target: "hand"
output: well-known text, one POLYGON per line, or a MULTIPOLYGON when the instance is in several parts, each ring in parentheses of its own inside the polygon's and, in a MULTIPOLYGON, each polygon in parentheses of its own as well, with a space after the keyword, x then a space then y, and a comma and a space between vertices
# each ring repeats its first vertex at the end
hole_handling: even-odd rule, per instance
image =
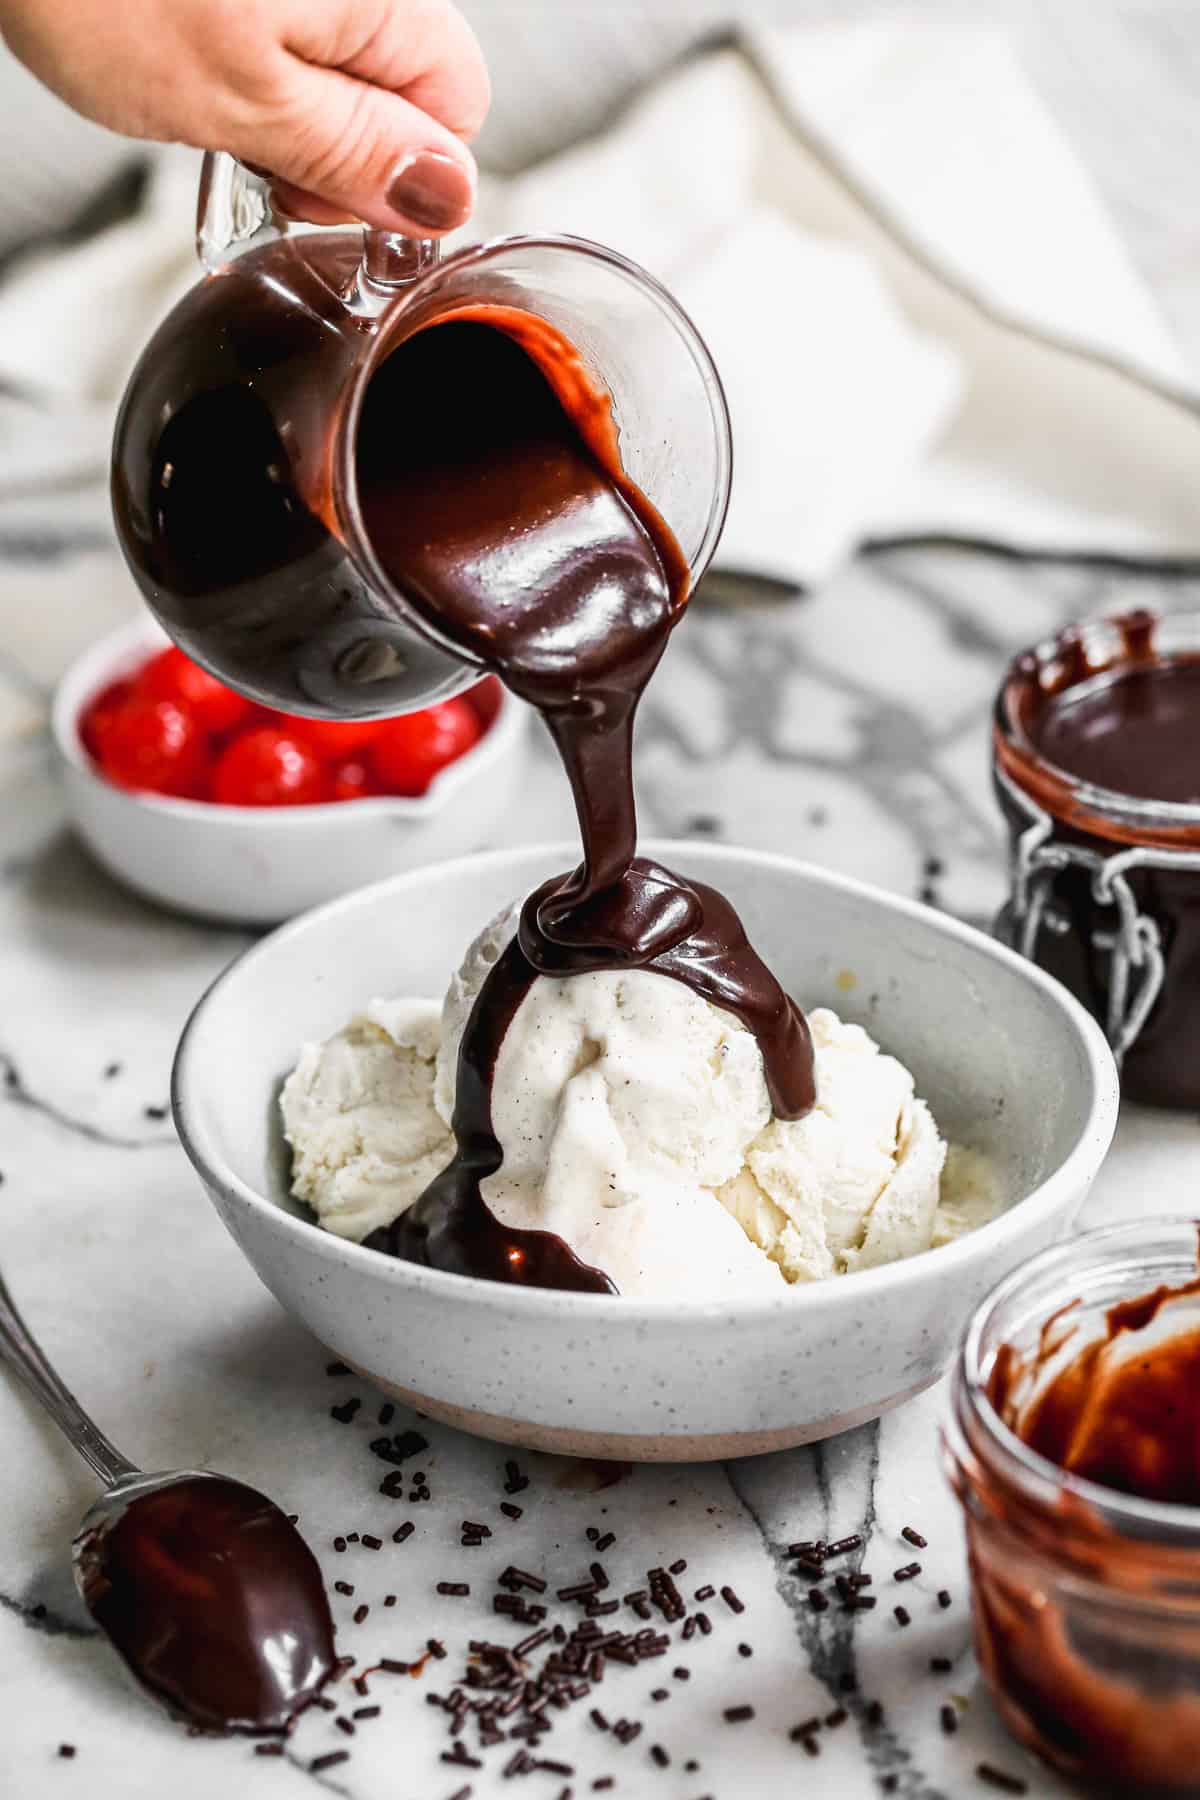
POLYGON ((482 124, 489 101, 488 79, 478 42, 452 0, 0 0, 0 33, 31 71, 78 112, 125 135, 226 151, 270 174, 281 210, 322 224, 353 216, 374 227, 423 237, 439 235, 465 222, 475 199, 475 164, 466 144, 482 124))

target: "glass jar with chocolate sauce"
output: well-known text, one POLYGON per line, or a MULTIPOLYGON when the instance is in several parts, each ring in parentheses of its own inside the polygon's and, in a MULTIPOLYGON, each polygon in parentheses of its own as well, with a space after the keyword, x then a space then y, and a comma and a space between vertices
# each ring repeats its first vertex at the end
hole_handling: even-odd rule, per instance
POLYGON ((1015 658, 996 698, 993 744, 995 790, 1010 833, 1011 894, 998 923, 999 934, 1066 984, 1105 1026, 1128 1097, 1170 1107, 1200 1107, 1200 614, 1161 617, 1140 611, 1071 628, 1015 658))
MULTIPOLYGON (((652 276, 611 250, 575 237, 513 238, 473 245, 439 261, 438 246, 357 228, 295 229, 271 212, 267 183, 223 154, 204 159, 197 248, 208 272, 163 321, 134 369, 117 418, 112 461, 112 501, 118 540, 147 605, 182 649, 228 684, 267 705, 317 717, 373 718, 426 706, 471 685, 483 673, 478 654, 445 631, 437 609, 390 574, 363 511, 363 490, 398 460, 435 462, 463 418, 488 420, 496 447, 529 432, 527 420, 503 413, 514 394, 479 350, 484 324, 508 334, 570 412, 585 443, 639 492, 670 529, 695 583, 706 568, 723 526, 730 485, 730 431, 722 387, 706 347, 683 310, 652 276), (411 355, 417 337, 435 353, 411 355)), ((514 512, 523 501, 515 489, 495 503, 514 512)))
POLYGON ((1089 1792, 1144 1796, 1200 1796, 1200 1293, 1195 1222, 1154 1220, 1096 1231, 1039 1255, 1006 1279, 980 1307, 968 1330, 955 1375, 944 1449, 950 1479, 965 1512, 976 1650, 983 1676, 1007 1725, 1020 1740, 1089 1792))

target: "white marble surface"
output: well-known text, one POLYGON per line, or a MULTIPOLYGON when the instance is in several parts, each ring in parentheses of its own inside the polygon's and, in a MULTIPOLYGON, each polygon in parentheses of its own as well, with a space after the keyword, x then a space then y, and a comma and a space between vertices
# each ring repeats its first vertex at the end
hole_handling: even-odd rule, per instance
MULTIPOLYGON (((581 1486, 574 1465, 529 1456, 521 1521, 501 1517, 503 1451, 428 1424, 431 1502, 413 1507, 378 1495, 382 1467, 367 1450, 380 1400, 355 1379, 329 1379, 322 1349, 280 1313, 216 1222, 163 1116, 172 1046, 192 1001, 246 939, 155 913, 99 873, 64 831, 42 728, 46 687, 73 646, 131 603, 113 555, 102 543, 32 534, 8 542, 0 590, 0 1238, 4 1271, 49 1352, 119 1444, 148 1466, 211 1465, 262 1486, 298 1514, 330 1577, 353 1581, 355 1596, 334 1599, 345 1651, 412 1658, 432 1632, 444 1638, 453 1658, 420 1678, 376 1677, 383 1714, 344 1739, 326 1713, 303 1720, 282 1763, 257 1759, 245 1743, 189 1739, 124 1686, 111 1653, 89 1630, 69 1584, 68 1539, 94 1488, 86 1471, 22 1394, 0 1380, 0 1794, 26 1800, 65 1793, 200 1800, 221 1789, 256 1800, 320 1785, 358 1800, 446 1800, 468 1781, 477 1797, 510 1792, 499 1757, 480 1772, 441 1765, 446 1719, 423 1701, 460 1672, 467 1639, 494 1630, 490 1580, 511 1559, 562 1584, 585 1574, 590 1523, 617 1534, 605 1559, 617 1595, 643 1583, 647 1567, 686 1556, 682 1589, 731 1581, 747 1606, 738 1619, 716 1598, 713 1633, 640 1668, 613 1670, 598 1697, 607 1714, 644 1720, 642 1736, 623 1748, 588 1722, 586 1705, 562 1716, 539 1754, 574 1765, 575 1776, 528 1775, 530 1793, 589 1795, 594 1778, 614 1774, 618 1796, 729 1800, 802 1791, 865 1800, 891 1775, 908 1800, 986 1792, 972 1772, 981 1759, 1022 1774, 1036 1795, 1060 1790, 1007 1740, 981 1692, 970 1656, 961 1534, 937 1461, 938 1391, 875 1425, 813 1449, 735 1464, 640 1470, 602 1493, 581 1486), (880 1603, 873 1613, 813 1615, 778 1553, 793 1538, 859 1532, 880 1603), (817 1763, 787 1737, 791 1725, 844 1704, 850 1718, 823 1733, 817 1763), (897 1589, 889 1573, 913 1554, 898 1533, 910 1521, 930 1538, 921 1579, 897 1589), (485 1549, 459 1550, 458 1522, 466 1516, 493 1526, 485 1549), (333 1535, 375 1531, 385 1549, 332 1552, 333 1535), (353 1392, 365 1403, 348 1427, 327 1409, 353 1392), (437 1597, 440 1578, 473 1580, 468 1600, 437 1597), (309 1760, 342 1747, 351 1760, 314 1777, 309 1760), (758 1709, 752 1723, 726 1724, 722 1709, 745 1699, 758 1709), (942 1735, 939 1706, 959 1708, 958 1734, 942 1735), (418 1530, 397 1548, 389 1532, 410 1515, 418 1530), (878 1729, 864 1715, 873 1698, 886 1709, 878 1729), (891 1615, 897 1599, 913 1614, 906 1630, 891 1615), (949 1676, 928 1670, 932 1656, 952 1658, 949 1676), (349 1615, 364 1598, 372 1612, 358 1627, 349 1615)), ((1000 842, 986 779, 986 705, 1007 651, 1065 617, 1133 599, 1196 605, 1198 585, 1070 567, 1029 568, 974 554, 907 549, 865 558, 818 599, 734 610, 699 607, 671 648, 644 727, 641 790, 646 829, 717 834, 816 858, 986 922, 1001 895, 1000 842)), ((1130 1114, 1089 1209, 1089 1220, 1195 1210, 1197 1119, 1130 1114)), ((556 771, 544 754, 517 816, 495 821, 495 842, 562 835, 569 817, 556 771)))

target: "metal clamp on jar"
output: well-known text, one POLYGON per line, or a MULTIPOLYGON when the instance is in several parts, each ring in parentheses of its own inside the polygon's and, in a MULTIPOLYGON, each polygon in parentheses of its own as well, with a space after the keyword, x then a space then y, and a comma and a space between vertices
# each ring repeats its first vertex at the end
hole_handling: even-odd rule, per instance
POLYGON ((1161 619, 1139 612, 1068 630, 1014 659, 996 700, 993 743, 995 791, 1010 831, 1010 896, 997 921, 998 935, 1065 983, 1102 1023, 1122 1071, 1125 1093, 1151 1103, 1187 1108, 1200 1104, 1200 614, 1161 619), (1195 757, 1186 756, 1188 733, 1195 736, 1195 757))

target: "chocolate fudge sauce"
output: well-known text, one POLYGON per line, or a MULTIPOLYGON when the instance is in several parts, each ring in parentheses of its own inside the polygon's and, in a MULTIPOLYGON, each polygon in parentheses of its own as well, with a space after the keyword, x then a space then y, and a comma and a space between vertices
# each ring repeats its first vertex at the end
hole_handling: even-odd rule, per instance
MULTIPOLYGON (((1200 1795, 1200 1661, 1197 1656, 1200 1514, 1196 1530, 1121 1524, 1116 1515, 1069 1491, 1037 1499, 1010 1484, 1004 1469, 984 1460, 973 1466, 967 1516, 977 1654, 1003 1716, 1015 1733, 1089 1793, 1119 1794, 1133 1800, 1200 1795)), ((988 1398, 1000 1418, 1029 1447, 1074 1475, 1138 1500, 1196 1506, 1200 1496, 1200 1279, 1119 1302, 1107 1312, 1102 1334, 1072 1351, 1074 1303, 1048 1319, 1031 1351, 1002 1345, 988 1382, 988 1398)))
POLYGON ((196 1476, 132 1497, 113 1521, 89 1533, 79 1547, 80 1582, 90 1611, 138 1679, 183 1720, 202 1729, 267 1734, 283 1732, 297 1712, 314 1699, 334 1669, 336 1657, 331 1616, 318 1565, 306 1543, 278 1507, 257 1491, 224 1477, 196 1476))
POLYGON ((1057 767, 1089 784, 1139 799, 1188 804, 1200 803, 1200 659, 1187 656, 1090 675, 1048 699, 1033 725, 1033 740, 1043 756, 1057 767))
POLYGON ((582 1264, 555 1234, 504 1228, 484 1203, 479 1186, 503 1161, 491 1120, 491 1086, 504 1034, 535 977, 641 967, 676 979, 736 1016, 758 1039, 775 1114, 800 1118, 815 1100, 811 1043, 804 1017, 754 952, 731 905, 715 892, 637 856, 631 756, 637 705, 686 606, 689 569, 668 527, 622 469, 610 409, 567 342, 541 319, 504 307, 475 307, 417 332, 384 361, 365 398, 357 447, 359 499, 367 537, 390 578, 435 626, 540 711, 563 761, 574 795, 584 853, 578 869, 546 884, 525 903, 517 937, 502 954, 478 995, 461 1044, 453 1127, 458 1151, 448 1168, 398 1221, 366 1241, 406 1259, 489 1278, 590 1291, 615 1291, 606 1273, 582 1264))
MULTIPOLYGON (((989 1383, 989 1398, 998 1413, 1030 1448, 1074 1475, 1143 1499, 1200 1506, 1200 1324, 1171 1331, 1170 1310, 1186 1300, 1200 1300, 1200 1279, 1180 1287, 1162 1287, 1114 1306, 1105 1315, 1105 1334, 1082 1347, 1023 1407, 1017 1398, 1028 1370, 1007 1345, 1001 1349, 989 1383)), ((1070 1340, 1071 1308, 1052 1320, 1037 1354, 1044 1361, 1070 1340)))

